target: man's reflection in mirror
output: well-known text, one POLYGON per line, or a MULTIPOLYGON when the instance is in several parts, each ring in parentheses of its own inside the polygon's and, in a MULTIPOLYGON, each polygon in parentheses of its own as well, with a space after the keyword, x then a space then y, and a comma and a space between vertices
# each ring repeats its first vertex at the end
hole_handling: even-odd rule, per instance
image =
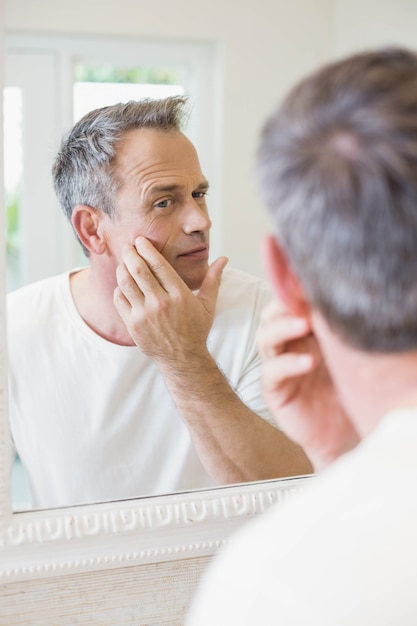
POLYGON ((8 340, 10 375, 10 414, 13 442, 29 478, 33 501, 35 507, 53 507, 174 492, 217 485, 309 473, 312 467, 303 452, 275 427, 263 401, 260 386, 260 363, 254 339, 261 310, 270 298, 268 287, 259 279, 228 267, 224 256, 209 263, 209 235, 211 224, 207 204, 209 184, 200 167, 195 148, 182 131, 187 99, 175 97, 162 100, 135 101, 94 110, 82 118, 64 139, 53 166, 53 180, 57 196, 89 261, 88 266, 33 283, 8 295, 8 340))

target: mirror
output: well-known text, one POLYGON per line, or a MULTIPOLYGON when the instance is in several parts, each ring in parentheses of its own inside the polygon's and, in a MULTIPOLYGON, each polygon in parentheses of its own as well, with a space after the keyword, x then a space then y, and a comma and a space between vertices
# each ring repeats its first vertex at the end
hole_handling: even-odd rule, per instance
MULTIPOLYGON (((36 110, 35 125, 43 137, 48 124, 60 135, 73 121, 71 111, 64 105, 72 100, 67 80, 73 69, 74 48, 76 64, 82 65, 86 57, 94 67, 109 55, 109 41, 120 49, 120 64, 127 66, 132 56, 146 66, 150 58, 182 68, 177 75, 187 83, 187 92, 194 84, 199 114, 190 128, 212 185, 210 208, 214 223, 213 256, 226 252, 234 266, 261 275, 259 243, 267 227, 265 214, 253 187, 252 158, 260 124, 273 105, 298 76, 331 57, 355 48, 395 41, 414 46, 414 35, 411 26, 415 21, 415 8, 403 0, 393 8, 388 3, 381 12, 374 0, 335 3, 319 2, 313 6, 306 0, 301 0, 296 9, 281 1, 259 5, 250 2, 239 14, 239 26, 236 30, 236 12, 216 0, 208 6, 203 19, 196 21, 181 1, 174 15, 169 1, 161 0, 150 11, 143 11, 133 2, 122 12, 113 0, 97 15, 93 9, 77 3, 66 13, 64 22, 55 2, 45 0, 45 10, 40 12, 26 0, 12 0, 4 9, 8 48, 23 56, 29 49, 36 60, 36 66, 30 65, 30 76, 37 92, 31 100, 33 111, 39 102, 39 92, 48 93, 47 102, 51 103, 60 96, 56 85, 65 85, 62 106, 43 106, 36 110), (372 16, 376 9, 380 19, 370 28, 363 16, 372 16), (45 54, 52 43, 55 47, 52 55, 45 54), (44 116, 41 123, 36 119, 40 109, 44 116), (41 73, 45 76, 40 90, 39 83, 41 73), (78 14, 83 14, 83 24, 79 23, 78 14), (238 223, 240 236, 235 237, 238 223)), ((23 264, 29 280, 36 279, 40 270, 34 259, 40 257, 40 264, 49 268, 52 256, 60 264, 71 266, 81 262, 75 240, 59 211, 48 179, 51 160, 56 148, 55 142, 49 142, 44 163, 47 183, 32 200, 34 206, 48 207, 45 221, 59 237, 46 236, 47 245, 43 246, 42 232, 34 246, 25 242, 26 260, 23 264)), ((34 232, 37 228, 35 212, 27 223, 26 232, 34 232)), ((41 161, 37 149, 31 159, 32 164, 41 161)), ((15 81, 21 70, 14 66, 12 74, 15 81)), ((38 147, 46 143, 41 137, 32 144, 38 147)))
MULTIPOLYGON (((201 104, 214 102, 207 88, 211 81, 212 51, 208 44, 176 44, 145 42, 96 38, 8 35, 7 42, 5 108, 5 176, 7 223, 7 253, 9 290, 35 283, 40 279, 61 276, 52 288, 14 304, 9 316, 11 390, 10 405, 13 438, 19 454, 13 472, 14 510, 31 509, 26 469, 31 479, 35 508, 75 505, 210 487, 216 484, 205 470, 189 433, 159 372, 150 358, 142 359, 140 349, 127 347, 126 329, 101 333, 113 310, 112 297, 103 299, 103 273, 91 275, 88 295, 97 283, 102 310, 83 322, 73 300, 75 278, 71 275, 72 295, 64 272, 87 264, 71 228, 64 217, 53 192, 50 172, 64 129, 60 119, 71 119, 69 126, 96 107, 139 98, 189 94, 191 112, 186 131, 197 146, 203 165, 198 185, 206 174, 214 190, 219 182, 207 172, 213 171, 214 133, 206 132, 212 122, 201 104), (29 384, 37 371, 41 384, 29 384), (37 320, 26 333, 30 318, 37 320), (55 362, 55 366, 42 368, 43 363, 55 362), (102 315, 109 302, 108 315, 102 315), (105 389, 112 391, 106 399, 105 389)), ((255 371, 254 335, 260 310, 267 301, 267 293, 234 274, 218 299, 222 322, 216 325, 217 315, 208 342, 219 367, 243 403, 233 412, 244 419, 244 404, 249 404, 258 415, 266 415, 255 371)), ((174 229, 167 240, 167 252, 202 244, 199 238, 184 236, 185 224, 178 230, 177 203, 181 193, 171 194, 175 210, 168 213, 153 209, 151 221, 132 199, 143 194, 136 184, 126 204, 134 204, 122 241, 132 240, 132 232, 147 233, 147 222, 155 241, 174 229)), ((177 138, 169 171, 195 171, 195 164, 189 165, 190 156, 182 160, 177 138)), ((272 468, 253 476, 271 478, 285 473, 271 463, 272 468)), ((177 263, 193 275, 199 262, 180 259, 177 263)), ((106 256, 95 255, 108 274, 116 272, 106 256)), ((238 440, 239 432, 230 430, 228 436, 222 432, 222 440, 238 440)), ((260 465, 266 455, 264 446, 252 468, 260 465)), ((217 212, 209 193, 208 207, 211 216, 217 212)), ((202 221, 198 210, 199 229, 207 229, 208 220, 202 221)), ((159 158, 169 162, 167 144, 159 158)), ((224 471, 216 483, 230 482, 224 471)), ((225 404, 218 410, 222 415, 230 409, 225 404)), ((269 426, 269 440, 278 432, 269 426)), ((219 246, 214 232, 211 248, 219 246)), ((114 227, 121 238, 121 222, 114 227)), ((189 327, 189 317, 181 326, 189 327)), ((204 384, 200 378, 194 389, 204 384)), ((91 313, 91 300, 85 308, 91 313)), ((270 454, 277 459, 276 448, 270 454)))

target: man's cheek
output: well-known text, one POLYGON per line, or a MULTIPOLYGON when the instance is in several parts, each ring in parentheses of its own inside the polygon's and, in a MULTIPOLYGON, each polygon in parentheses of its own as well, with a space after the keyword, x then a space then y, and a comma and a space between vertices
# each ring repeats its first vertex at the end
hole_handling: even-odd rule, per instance
POLYGON ((156 228, 151 228, 143 235, 151 242, 158 252, 160 252, 169 262, 170 260, 168 252, 170 248, 169 243, 169 233, 166 234, 166 236, 162 236, 162 233, 156 228))

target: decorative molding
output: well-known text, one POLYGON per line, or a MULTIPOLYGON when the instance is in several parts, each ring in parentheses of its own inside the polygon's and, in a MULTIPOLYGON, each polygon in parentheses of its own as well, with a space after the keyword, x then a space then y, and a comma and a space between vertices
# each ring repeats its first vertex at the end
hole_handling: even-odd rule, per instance
POLYGON ((116 503, 107 503, 62 509, 12 514, 6 527, 0 535, 2 557, 0 567, 0 580, 19 580, 36 576, 46 576, 189 558, 211 555, 227 540, 228 535, 242 523, 262 513, 272 505, 280 505, 302 489, 312 477, 299 477, 234 486, 116 503))
POLYGON ((19 545, 36 542, 40 543, 103 536, 134 533, 151 530, 170 529, 218 521, 235 520, 239 518, 249 518, 263 512, 273 504, 283 501, 299 487, 299 479, 290 479, 278 482, 254 483, 245 486, 239 485, 234 488, 217 489, 204 492, 197 492, 151 499, 156 501, 155 505, 140 500, 129 503, 123 502, 75 508, 56 510, 52 512, 24 513, 13 515, 11 523, 0 537, 0 546, 11 545, 19 545))
POLYGON ((1 567, 0 574, 0 581, 4 583, 33 578, 48 577, 72 573, 87 572, 106 569, 111 569, 142 564, 161 563, 168 561, 187 559, 204 556, 211 556, 222 546, 226 543, 226 539, 213 541, 203 542, 178 546, 170 546, 166 548, 158 548, 134 551, 121 552, 117 554, 101 555, 90 558, 68 559, 53 563, 46 563, 42 562, 32 565, 19 565, 6 568, 1 567))

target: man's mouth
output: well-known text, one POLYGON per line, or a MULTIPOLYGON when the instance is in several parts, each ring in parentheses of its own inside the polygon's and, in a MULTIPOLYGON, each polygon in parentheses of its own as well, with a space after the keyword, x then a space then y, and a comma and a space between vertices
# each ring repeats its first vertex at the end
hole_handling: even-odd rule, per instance
POLYGON ((208 246, 204 245, 205 246, 200 246, 192 249, 188 251, 184 252, 179 255, 177 255, 181 258, 186 258, 200 260, 204 260, 208 259, 209 253, 208 246))

